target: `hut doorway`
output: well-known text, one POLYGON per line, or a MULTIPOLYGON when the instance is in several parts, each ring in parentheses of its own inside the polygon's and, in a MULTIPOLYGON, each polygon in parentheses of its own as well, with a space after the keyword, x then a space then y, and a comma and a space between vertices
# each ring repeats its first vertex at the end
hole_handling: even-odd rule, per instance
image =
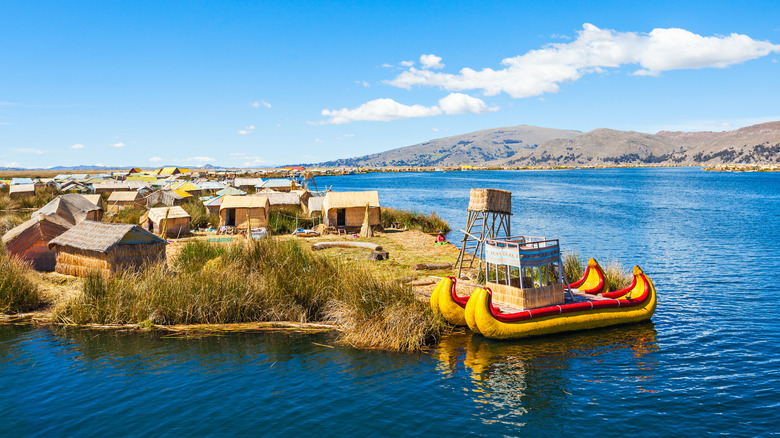
POLYGON ((230 209, 226 209, 225 218, 225 225, 227 226, 231 226, 231 227, 236 225, 236 209, 232 208, 228 208, 230 209))
POLYGON ((338 227, 345 226, 346 224, 346 209, 342 208, 338 209, 337 210, 337 219, 336 224, 338 227))
POLYGON ((151 219, 147 219, 147 230, 151 232, 154 232, 154 223, 151 219))

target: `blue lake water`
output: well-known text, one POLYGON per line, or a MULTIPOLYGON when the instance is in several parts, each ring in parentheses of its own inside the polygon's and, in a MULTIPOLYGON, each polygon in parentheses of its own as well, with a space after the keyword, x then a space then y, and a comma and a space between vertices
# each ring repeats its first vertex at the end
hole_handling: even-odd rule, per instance
POLYGON ((584 435, 678 436, 705 435, 768 436, 780 434, 780 328, 776 283, 780 262, 780 173, 716 173, 686 168, 542 171, 447 172, 374 174, 319 178, 317 186, 332 185, 335 190, 379 190, 382 205, 438 213, 455 229, 464 227, 470 187, 500 188, 513 191, 512 233, 559 238, 564 248, 601 261, 616 260, 628 267, 638 263, 656 284, 660 302, 651 323, 513 342, 495 342, 465 333, 448 336, 430 352, 411 355, 318 346, 334 344, 331 335, 246 334, 196 339, 163 338, 159 335, 0 324, 0 436, 191 436, 351 436, 368 433, 381 436, 419 435, 544 436, 584 435))

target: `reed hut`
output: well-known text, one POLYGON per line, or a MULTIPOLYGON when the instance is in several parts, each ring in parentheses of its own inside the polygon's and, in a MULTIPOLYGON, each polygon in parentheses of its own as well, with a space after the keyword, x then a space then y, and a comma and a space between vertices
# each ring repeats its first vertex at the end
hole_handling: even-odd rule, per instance
POLYGON ((269 189, 274 191, 283 192, 288 192, 294 188, 294 183, 292 180, 284 178, 272 178, 263 181, 263 182, 254 186, 258 193, 265 189, 269 189))
POLYGON ((173 206, 171 207, 161 207, 153 208, 144 213, 139 222, 141 226, 150 232, 159 235, 165 227, 167 237, 180 237, 178 236, 189 234, 191 217, 181 206, 173 206), (167 216, 167 225, 163 226, 167 216))
POLYGON ((270 209, 270 203, 267 197, 261 196, 225 196, 222 200, 220 208, 220 227, 224 226, 242 228, 252 228, 267 227, 270 209))
POLYGON ((166 241, 136 225, 87 221, 83 221, 49 242, 48 247, 56 250, 56 272, 63 274, 82 277, 92 271, 96 270, 108 275, 124 270, 135 270, 147 263, 166 259, 166 241))
POLYGON ((245 192, 251 191, 254 192, 256 191, 255 186, 259 185, 263 183, 263 178, 244 178, 238 177, 234 178, 232 186, 236 188, 245 192))
POLYGON ((324 198, 322 207, 323 217, 323 221, 326 226, 338 227, 353 230, 359 231, 363 224, 367 205, 369 208, 369 225, 373 227, 380 225, 381 208, 377 191, 366 191, 362 192, 328 192, 324 198))
POLYGON ((124 209, 129 208, 143 208, 145 204, 145 201, 142 195, 136 191, 128 191, 126 192, 113 192, 109 197, 107 203, 107 214, 115 214, 124 209))
POLYGON ((56 262, 56 253, 47 246, 50 241, 70 229, 73 225, 61 217, 55 214, 33 214, 31 219, 11 229, 1 238, 8 254, 30 262, 34 269, 40 271, 54 271, 56 262))
MULTIPOLYGON (((59 196, 32 214, 33 217, 39 214, 44 215, 56 214, 67 221, 73 226, 85 220, 101 221, 103 210, 84 196, 79 194, 65 194, 59 196)), ((99 198, 101 195, 91 195, 99 198)))
POLYGON ((308 200, 307 207, 304 211, 311 216, 317 214, 321 215, 323 206, 324 196, 311 196, 308 200))
POLYGON ((35 186, 33 182, 29 184, 13 184, 9 186, 9 196, 11 199, 15 199, 35 196, 35 186))
POLYGON ((147 205, 151 207, 151 206, 156 205, 161 203, 167 206, 181 205, 190 195, 185 196, 181 194, 176 191, 167 189, 161 189, 150 194, 147 198, 147 205))

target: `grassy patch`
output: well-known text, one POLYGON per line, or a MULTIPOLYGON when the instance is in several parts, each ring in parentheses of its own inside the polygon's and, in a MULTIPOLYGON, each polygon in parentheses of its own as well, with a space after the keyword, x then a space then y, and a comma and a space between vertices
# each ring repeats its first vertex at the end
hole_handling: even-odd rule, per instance
POLYGON ((35 283, 29 279, 31 268, 19 260, 8 257, 4 247, 0 244, 0 313, 7 314, 29 311, 39 307, 42 301, 39 289, 35 283))
POLYGON ((215 213, 211 214, 202 202, 196 197, 192 197, 182 204, 181 206, 191 217, 190 227, 196 230, 202 228, 207 228, 210 226, 216 229, 219 225, 219 215, 215 213))
POLYGON ((567 278, 570 283, 576 281, 580 279, 584 273, 585 268, 580 256, 579 253, 574 252, 564 253, 563 260, 564 269, 567 278))
POLYGON ((609 260, 604 268, 605 278, 605 282, 609 287, 611 292, 622 289, 630 285, 633 279, 633 272, 626 269, 616 260, 609 260))
POLYGON ((269 217, 268 226, 272 234, 279 235, 292 233, 295 229, 300 228, 310 229, 320 222, 319 218, 315 219, 303 215, 301 209, 293 206, 276 211, 271 211, 269 217))
POLYGON ((381 211, 381 223, 384 228, 390 228, 395 224, 410 229, 422 231, 426 233, 446 232, 451 231, 448 223, 441 218, 434 212, 428 215, 422 213, 403 210, 397 210, 389 208, 383 208, 381 211))
POLYGON ((129 224, 138 225, 141 217, 144 214, 145 210, 138 208, 125 208, 112 215, 106 215, 103 220, 104 222, 117 223, 122 223, 129 224))
POLYGON ((58 320, 79 323, 214 324, 269 321, 330 322, 343 327, 342 340, 356 346, 404 351, 414 351, 439 338, 443 326, 440 319, 433 314, 428 305, 417 300, 413 291, 408 287, 378 278, 365 265, 356 263, 349 264, 313 253, 294 240, 264 239, 248 244, 241 243, 222 246, 196 241, 187 243, 174 263, 175 273, 168 271, 162 263, 137 273, 123 273, 107 279, 97 274, 87 277, 80 296, 54 310, 58 320))

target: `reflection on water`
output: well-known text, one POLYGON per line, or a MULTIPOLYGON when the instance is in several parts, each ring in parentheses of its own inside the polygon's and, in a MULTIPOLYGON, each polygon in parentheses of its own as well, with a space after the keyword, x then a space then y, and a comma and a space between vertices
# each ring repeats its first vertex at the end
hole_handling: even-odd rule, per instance
POLYGON ((474 392, 475 409, 482 413, 484 422, 507 422, 515 426, 525 426, 522 417, 531 411, 545 412, 565 410, 572 400, 589 395, 580 393, 584 385, 576 380, 584 378, 583 370, 590 377, 595 370, 599 376, 597 380, 589 380, 589 384, 608 385, 635 384, 637 392, 654 392, 653 383, 658 365, 650 353, 658 352, 654 323, 649 322, 640 325, 625 327, 617 327, 589 332, 508 342, 490 340, 465 330, 454 333, 444 338, 436 348, 437 369, 446 380, 460 373, 468 373, 469 379, 466 390, 474 392), (622 355, 625 360, 616 364, 612 359, 604 362, 603 357, 613 358, 622 355))

